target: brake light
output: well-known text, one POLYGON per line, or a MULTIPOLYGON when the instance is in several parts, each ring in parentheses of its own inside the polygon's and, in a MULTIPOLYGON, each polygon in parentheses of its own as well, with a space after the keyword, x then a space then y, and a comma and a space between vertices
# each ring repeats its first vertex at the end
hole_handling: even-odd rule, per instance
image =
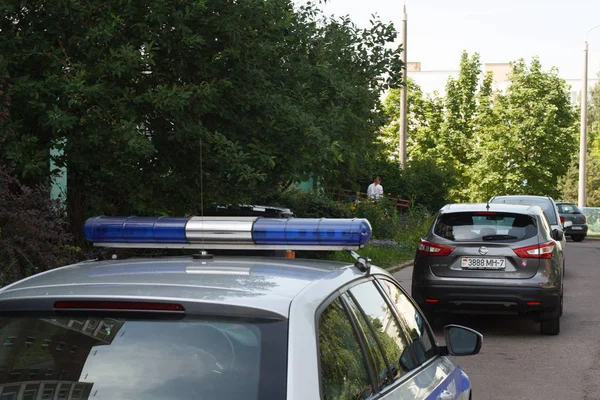
POLYGON ((518 257, 523 258, 535 258, 548 259, 552 258, 553 253, 555 245, 553 242, 548 242, 542 244, 524 247, 513 250, 518 257))
POLYGON ((440 256, 448 256, 454 249, 454 248, 437 244, 432 243, 425 240, 421 239, 419 243, 418 250, 419 255, 440 256))
POLYGON ((475 215, 496 215, 496 212, 476 212, 475 215))
POLYGON ((584 223, 587 223, 587 216, 584 215, 584 223))
POLYGON ((54 309, 82 309, 105 310, 127 310, 160 311, 165 311, 180 312, 185 311, 184 307, 180 304, 172 303, 131 302, 110 301, 58 301, 54 303, 54 309))
POLYGON ((565 218, 562 216, 560 216, 560 220, 562 224, 563 223, 565 222, 565 218))

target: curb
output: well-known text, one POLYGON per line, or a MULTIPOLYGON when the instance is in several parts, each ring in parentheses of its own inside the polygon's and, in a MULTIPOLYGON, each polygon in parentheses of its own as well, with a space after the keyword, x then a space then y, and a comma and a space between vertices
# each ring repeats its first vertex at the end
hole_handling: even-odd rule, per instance
POLYGON ((391 267, 387 269, 387 272, 392 273, 394 273, 411 266, 414 264, 414 260, 410 260, 408 261, 403 263, 396 266, 391 267))

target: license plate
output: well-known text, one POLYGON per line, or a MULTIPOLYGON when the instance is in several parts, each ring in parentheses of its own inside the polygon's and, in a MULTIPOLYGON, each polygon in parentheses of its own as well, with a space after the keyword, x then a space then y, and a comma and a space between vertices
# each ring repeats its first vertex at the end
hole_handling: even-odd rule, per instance
POLYGON ((572 226, 571 229, 574 230, 581 230, 584 228, 580 226, 572 226))
POLYGON ((463 257, 461 260, 461 267, 464 269, 489 269, 494 270, 505 269, 505 265, 506 261, 504 258, 494 258, 472 257, 463 257))

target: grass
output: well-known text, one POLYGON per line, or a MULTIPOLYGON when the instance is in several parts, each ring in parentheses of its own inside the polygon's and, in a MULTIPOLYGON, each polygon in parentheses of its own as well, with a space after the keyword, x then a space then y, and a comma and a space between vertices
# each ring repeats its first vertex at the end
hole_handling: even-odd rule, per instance
MULTIPOLYGON (((373 244, 369 244, 357 252, 364 257, 369 257, 372 261, 373 265, 386 269, 410 260, 413 259, 416 248, 416 242, 411 245, 391 246, 382 246, 373 244)), ((334 252, 331 256, 331 260, 353 263, 354 259, 346 252, 334 252)))
MULTIPOLYGON (((425 218, 407 218, 401 225, 396 228, 395 240, 389 239, 377 239, 371 240, 369 244, 357 252, 362 256, 368 257, 372 260, 372 264, 385 269, 392 267, 413 259, 419 239, 425 235, 429 229, 433 221, 433 217, 425 218)), ((346 262, 352 262, 354 261, 350 255, 345 252, 335 252, 330 255, 331 260, 346 262)))

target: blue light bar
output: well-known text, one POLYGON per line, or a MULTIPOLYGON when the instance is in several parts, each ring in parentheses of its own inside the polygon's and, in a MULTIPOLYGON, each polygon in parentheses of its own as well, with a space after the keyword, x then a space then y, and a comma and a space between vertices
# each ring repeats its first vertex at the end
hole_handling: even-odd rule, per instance
POLYGON ((84 236, 98 246, 112 247, 179 248, 232 249, 289 249, 331 250, 356 249, 362 247, 371 239, 372 229, 367 219, 336 219, 237 217, 201 217, 179 218, 160 217, 156 218, 140 217, 94 217, 87 220, 84 226, 84 236))
POLYGON ((185 228, 189 218, 149 217, 111 217, 102 216, 90 218, 86 221, 84 227, 84 234, 87 239, 93 242, 114 243, 187 243, 185 228))
POLYGON ((254 224, 252 231, 252 236, 255 243, 262 245, 306 245, 361 246, 367 243, 371 236, 371 227, 367 219, 306 219, 302 218, 280 219, 260 218, 254 224))

